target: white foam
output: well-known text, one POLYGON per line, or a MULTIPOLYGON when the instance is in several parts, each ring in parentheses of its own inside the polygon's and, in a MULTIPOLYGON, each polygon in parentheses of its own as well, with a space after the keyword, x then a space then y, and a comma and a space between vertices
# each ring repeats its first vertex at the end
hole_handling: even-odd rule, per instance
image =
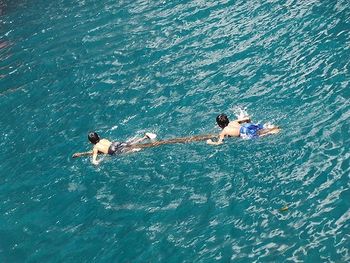
POLYGON ((251 117, 250 116, 248 113, 246 108, 243 108, 238 106, 236 107, 235 107, 232 109, 238 120, 239 119, 247 117, 251 117))

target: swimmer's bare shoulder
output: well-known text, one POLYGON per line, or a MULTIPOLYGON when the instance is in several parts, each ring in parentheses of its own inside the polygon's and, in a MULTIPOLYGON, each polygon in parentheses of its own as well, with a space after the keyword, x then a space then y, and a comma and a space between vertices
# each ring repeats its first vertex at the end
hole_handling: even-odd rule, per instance
POLYGON ((235 137, 239 137, 240 135, 240 127, 241 127, 239 122, 235 121, 231 121, 228 125, 228 126, 225 127, 222 132, 227 136, 235 137))
POLYGON ((108 152, 109 146, 110 148, 111 142, 109 140, 105 139, 101 139, 97 144, 96 143, 93 150, 96 151, 101 152, 107 154, 108 152))
POLYGON ((111 144, 111 142, 109 140, 105 139, 101 139, 99 143, 103 144, 103 145, 107 144, 111 144))

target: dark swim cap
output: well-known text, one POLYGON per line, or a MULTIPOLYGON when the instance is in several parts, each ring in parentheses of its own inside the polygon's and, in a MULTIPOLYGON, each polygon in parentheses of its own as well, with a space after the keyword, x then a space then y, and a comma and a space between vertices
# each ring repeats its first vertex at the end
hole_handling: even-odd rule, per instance
POLYGON ((229 123, 229 119, 228 119, 227 115, 223 114, 221 114, 216 117, 216 121, 219 127, 223 128, 222 129, 226 127, 229 123))
POLYGON ((89 141, 93 144, 97 144, 100 140, 100 139, 97 133, 95 132, 89 132, 88 137, 89 141))

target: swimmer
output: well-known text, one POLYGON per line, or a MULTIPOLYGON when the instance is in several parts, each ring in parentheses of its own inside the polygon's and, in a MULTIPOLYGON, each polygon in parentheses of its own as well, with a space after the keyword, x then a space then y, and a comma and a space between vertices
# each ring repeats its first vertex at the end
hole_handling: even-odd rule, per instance
POLYGON ((275 134, 279 132, 280 128, 276 126, 271 125, 265 126, 261 124, 255 124, 251 123, 250 117, 243 117, 239 119, 230 122, 226 114, 221 114, 217 116, 216 121, 218 125, 222 130, 218 137, 218 141, 214 141, 210 139, 207 140, 207 144, 214 145, 219 145, 223 143, 225 137, 235 137, 250 138, 254 138, 264 136, 270 134, 275 134))
POLYGON ((98 161, 97 158, 98 153, 108 154, 111 155, 124 153, 129 152, 133 149, 129 148, 132 145, 137 144, 147 139, 154 139, 156 138, 156 134, 151 133, 147 133, 141 138, 135 139, 131 141, 125 142, 112 142, 106 139, 100 139, 99 135, 95 132, 90 132, 88 135, 88 140, 93 144, 94 144, 92 155, 92 162, 95 166, 99 164, 101 160, 98 161))

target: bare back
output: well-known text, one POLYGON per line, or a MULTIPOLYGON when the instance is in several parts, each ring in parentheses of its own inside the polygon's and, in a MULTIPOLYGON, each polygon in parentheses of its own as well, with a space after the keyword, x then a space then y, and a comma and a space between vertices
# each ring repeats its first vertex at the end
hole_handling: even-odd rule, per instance
POLYGON ((108 150, 111 144, 111 142, 109 140, 105 139, 101 139, 94 147, 94 151, 97 150, 99 152, 106 154, 108 154, 108 150))
POLYGON ((236 121, 232 121, 223 129, 222 133, 224 136, 239 137, 240 135, 240 131, 241 125, 236 121))

